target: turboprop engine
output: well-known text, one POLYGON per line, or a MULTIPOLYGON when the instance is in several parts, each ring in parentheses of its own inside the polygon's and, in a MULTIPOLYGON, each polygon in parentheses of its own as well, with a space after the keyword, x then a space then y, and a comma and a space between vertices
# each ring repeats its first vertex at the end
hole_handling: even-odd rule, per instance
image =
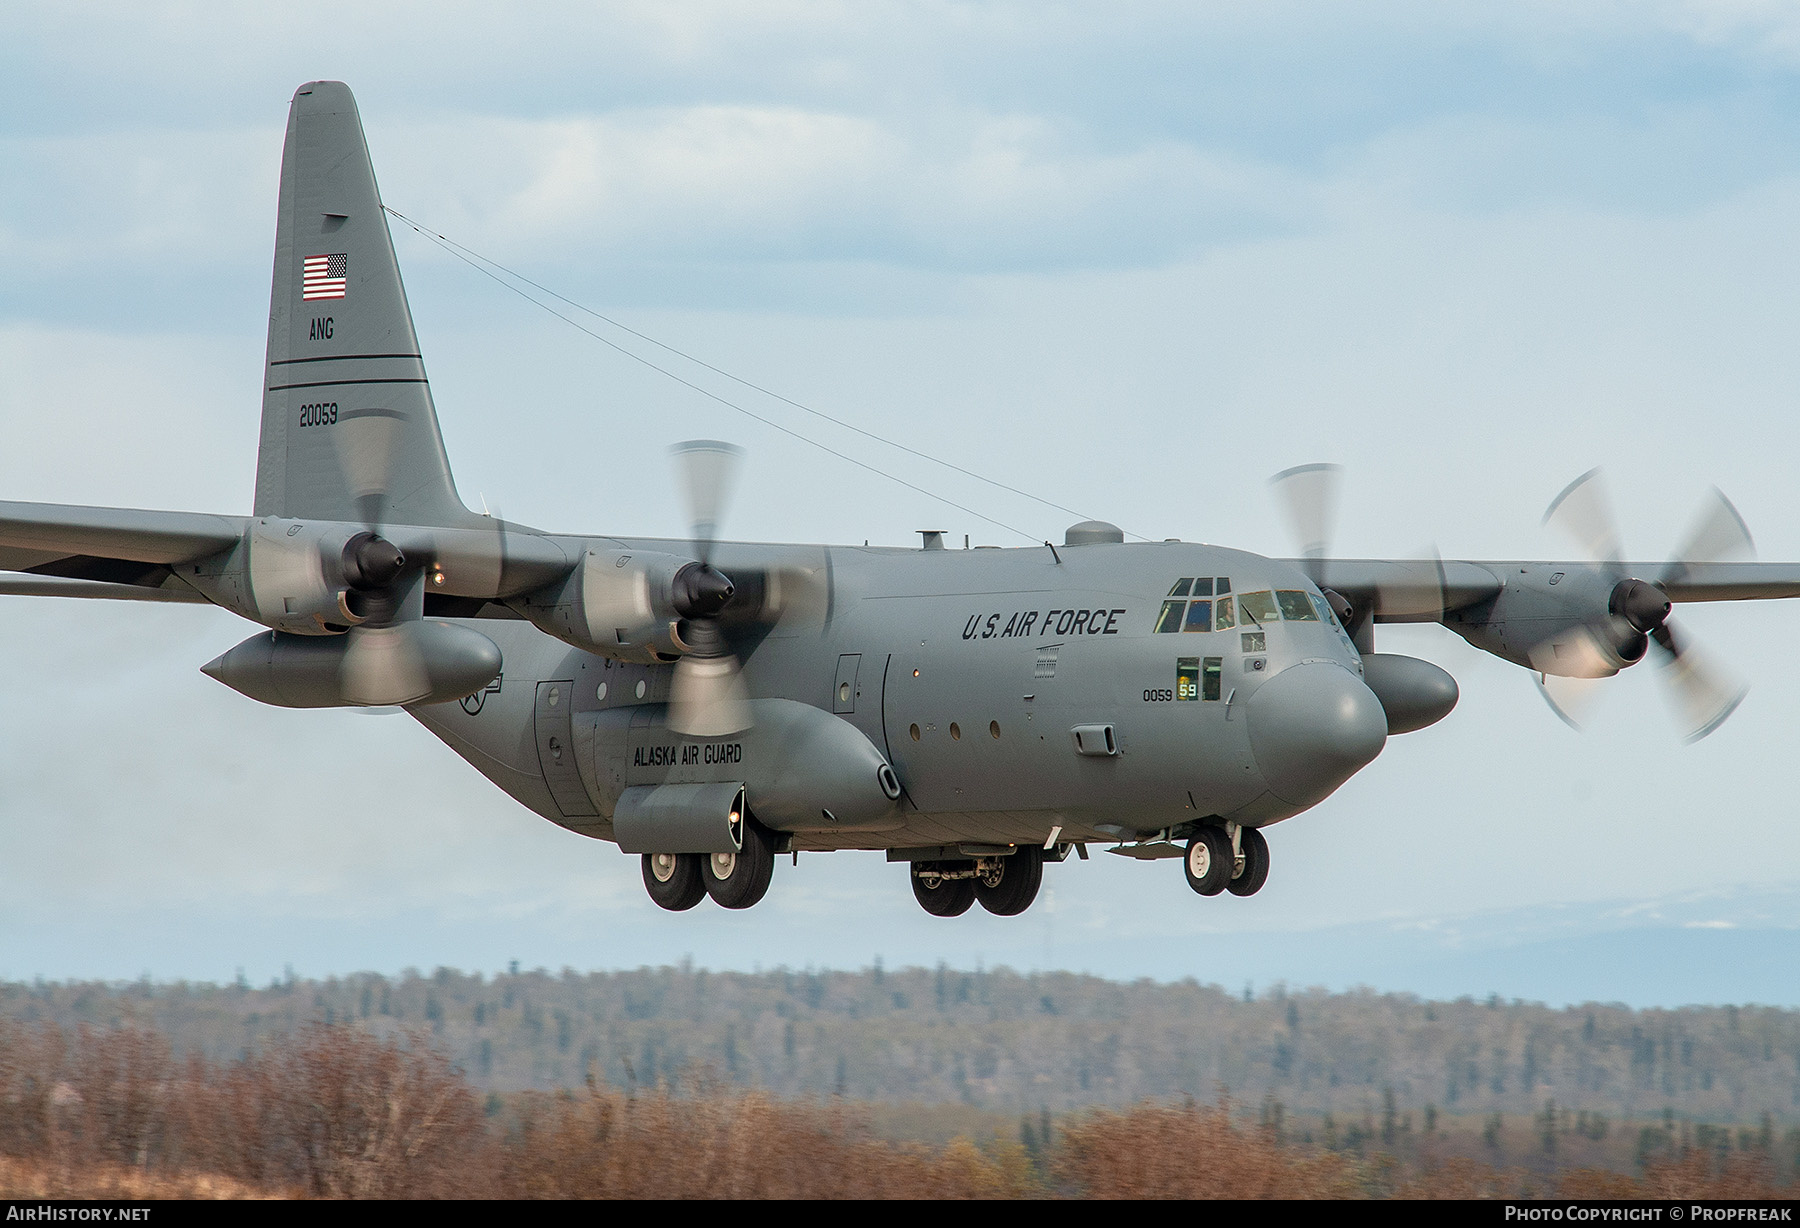
POLYGON ((196 584, 222 604, 277 631, 295 635, 329 635, 363 623, 371 617, 370 598, 390 588, 406 569, 407 559, 399 548, 374 532, 339 522, 307 522, 266 517, 253 520, 243 543, 220 560, 219 566, 197 568, 196 584))
POLYGON ((729 580, 705 563, 663 552, 619 549, 588 551, 565 580, 550 591, 535 595, 522 604, 525 613, 538 628, 569 644, 613 659, 648 664, 673 661, 691 649, 682 634, 682 624, 699 605, 714 602, 721 607, 735 591, 729 580))

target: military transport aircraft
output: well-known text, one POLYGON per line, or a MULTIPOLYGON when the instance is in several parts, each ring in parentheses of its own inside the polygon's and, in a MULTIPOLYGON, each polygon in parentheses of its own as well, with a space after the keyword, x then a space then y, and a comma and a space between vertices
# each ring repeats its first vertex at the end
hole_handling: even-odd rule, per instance
POLYGON ((1591 474, 1566 489, 1548 516, 1583 540, 1587 561, 1500 562, 1329 559, 1324 534, 1334 469, 1309 465, 1277 477, 1305 548, 1295 561, 1181 541, 1133 543, 1104 521, 1074 524, 1059 545, 953 550, 929 533, 919 549, 753 544, 719 540, 717 526, 737 449, 707 440, 679 445, 696 527, 687 541, 551 534, 469 511, 457 496, 354 98, 343 83, 311 82, 292 99, 282 166, 258 467, 250 517, 0 502, 0 593, 218 604, 263 628, 202 669, 256 701, 292 707, 401 706, 503 790, 552 822, 640 855, 648 895, 664 909, 757 904, 780 853, 875 848, 908 867, 917 900, 931 915, 1020 914, 1035 900, 1045 866, 1100 843, 1134 858, 1179 858, 1196 893, 1253 895, 1270 872, 1264 829, 1319 804, 1399 735, 1438 722, 1457 702, 1456 682, 1430 662, 1373 651, 1376 623, 1437 621, 1476 647, 1535 672, 1560 713, 1573 710, 1568 687, 1616 673, 1659 650, 1691 738, 1711 732, 1742 697, 1671 626, 1671 603, 1800 596, 1800 566, 1740 562, 1751 541, 1736 513, 1719 494, 1671 564, 1627 563, 1591 474))

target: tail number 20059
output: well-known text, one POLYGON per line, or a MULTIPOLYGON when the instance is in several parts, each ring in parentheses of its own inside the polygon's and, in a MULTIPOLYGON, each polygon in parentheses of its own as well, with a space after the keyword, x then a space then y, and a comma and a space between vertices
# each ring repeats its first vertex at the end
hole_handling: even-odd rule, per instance
POLYGON ((338 420, 338 405, 334 401, 325 403, 305 404, 300 407, 299 427, 303 427, 334 425, 338 420))

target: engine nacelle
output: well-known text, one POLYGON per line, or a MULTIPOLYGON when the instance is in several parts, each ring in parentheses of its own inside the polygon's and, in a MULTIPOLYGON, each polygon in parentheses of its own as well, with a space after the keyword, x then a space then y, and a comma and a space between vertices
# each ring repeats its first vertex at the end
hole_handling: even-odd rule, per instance
POLYGON ((252 521, 243 542, 221 555, 183 569, 182 577, 223 607, 281 632, 306 636, 330 635, 364 622, 367 615, 358 607, 363 595, 355 589, 381 578, 368 575, 361 564, 374 563, 396 571, 402 556, 394 547, 358 527, 338 522, 313 522, 264 517, 252 521))
POLYGON ((1485 602, 1446 614, 1443 624, 1476 647, 1537 672, 1564 677, 1601 678, 1610 676, 1644 658, 1649 643, 1646 631, 1658 625, 1669 611, 1666 596, 1652 584, 1636 579, 1621 579, 1601 566, 1559 567, 1534 564, 1499 573, 1504 584, 1499 594, 1485 602))
MULTIPOLYGON (((342 669, 352 636, 291 635, 278 632, 259 633, 202 667, 202 672, 250 698, 275 706, 306 708, 361 706, 348 697, 342 669)), ((465 627, 425 619, 380 632, 403 631, 425 677, 428 692, 411 703, 430 704, 460 699, 486 686, 499 674, 503 664, 499 648, 488 637, 465 627)))
POLYGON ((663 552, 617 549, 588 551, 564 582, 521 603, 523 611, 542 631, 576 647, 618 660, 649 663, 672 661, 687 651, 679 636, 680 615, 675 608, 675 578, 696 561, 663 552))

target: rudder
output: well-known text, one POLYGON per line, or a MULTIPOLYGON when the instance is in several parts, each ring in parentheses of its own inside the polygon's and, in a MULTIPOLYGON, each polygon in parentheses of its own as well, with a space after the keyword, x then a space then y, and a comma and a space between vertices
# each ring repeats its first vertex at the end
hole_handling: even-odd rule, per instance
POLYGON ((311 82, 299 88, 291 104, 282 163, 262 423, 253 511, 259 516, 447 526, 486 523, 463 506, 453 482, 389 231, 353 94, 340 82, 311 82))

